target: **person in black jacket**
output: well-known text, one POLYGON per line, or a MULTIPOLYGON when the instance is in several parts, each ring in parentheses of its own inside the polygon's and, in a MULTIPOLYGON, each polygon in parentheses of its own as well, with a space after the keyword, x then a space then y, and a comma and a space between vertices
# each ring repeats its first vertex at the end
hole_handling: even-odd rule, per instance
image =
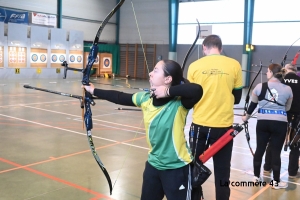
MULTIPOLYGON (((293 99, 292 104, 290 109, 287 113, 288 121, 288 123, 292 125, 291 128, 293 129, 298 125, 300 118, 300 77, 296 74, 297 72, 297 67, 291 64, 286 64, 284 68, 285 68, 285 75, 283 80, 282 83, 287 85, 291 87, 293 94, 293 99)), ((296 145, 294 145, 290 146, 289 162, 288 167, 289 178, 296 178, 297 172, 299 168, 299 147, 300 145, 296 143, 296 145)), ((264 168, 264 173, 266 174, 270 174, 271 170, 271 164, 272 158, 270 149, 271 149, 269 144, 266 152, 264 168)), ((291 142, 293 136, 294 135, 291 135, 290 140, 291 142)))
POLYGON ((150 74, 150 80, 151 92, 147 92, 143 91, 132 94, 111 90, 96 89, 93 84, 83 87, 89 92, 99 98, 118 104, 129 106, 136 106, 142 109, 147 141, 149 146, 148 159, 145 166, 142 189, 141 200, 162 200, 165 195, 168 200, 187 200, 191 199, 191 173, 190 164, 194 160, 187 142, 185 138, 184 129, 188 112, 201 98, 203 92, 202 88, 199 84, 189 83, 184 83, 183 73, 180 66, 177 62, 170 60, 164 60, 158 62, 150 74))

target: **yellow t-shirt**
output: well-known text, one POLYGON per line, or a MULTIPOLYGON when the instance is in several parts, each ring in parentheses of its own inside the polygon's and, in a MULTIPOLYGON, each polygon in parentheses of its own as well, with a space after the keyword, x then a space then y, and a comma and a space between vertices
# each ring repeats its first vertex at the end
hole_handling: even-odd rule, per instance
POLYGON ((188 80, 193 83, 196 83, 202 86, 203 90, 203 95, 201 99, 194 107, 193 117, 193 121, 195 124, 212 127, 230 127, 233 123, 233 114, 234 97, 232 93, 232 89, 240 89, 243 87, 242 78, 242 71, 241 66, 237 60, 221 55, 217 55, 215 54, 213 55, 206 56, 194 62, 189 66, 188 73, 188 80))

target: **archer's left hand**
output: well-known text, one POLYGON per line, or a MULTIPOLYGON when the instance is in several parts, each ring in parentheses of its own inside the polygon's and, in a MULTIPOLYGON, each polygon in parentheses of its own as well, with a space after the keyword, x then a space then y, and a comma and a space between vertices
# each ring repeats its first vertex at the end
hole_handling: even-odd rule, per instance
POLYGON ((85 90, 93 95, 94 94, 94 90, 95 88, 93 84, 92 83, 88 83, 91 85, 82 85, 82 88, 86 89, 85 90))
POLYGON ((242 119, 244 122, 248 121, 248 120, 250 117, 251 116, 247 114, 243 116, 242 115, 242 119))

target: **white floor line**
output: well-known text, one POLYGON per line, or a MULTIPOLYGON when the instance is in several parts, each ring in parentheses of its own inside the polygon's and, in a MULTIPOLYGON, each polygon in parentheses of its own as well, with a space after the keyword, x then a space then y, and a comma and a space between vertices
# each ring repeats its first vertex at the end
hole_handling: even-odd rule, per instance
MULTIPOLYGON (((85 137, 86 134, 79 132, 66 129, 62 128, 49 125, 45 124, 32 121, 19 118, 6 115, 2 114, 0 114, 0 116, 6 117, 9 118, 18 120, 30 123, 35 124, 46 127, 51 128, 57 129, 60 130, 69 132, 74 133, 81 135, 84 135, 85 137)), ((104 140, 112 142, 118 142, 118 141, 105 138, 96 136, 93 136, 93 138, 101 139, 104 140)))
POLYGON ((29 105, 45 104, 57 103, 66 102, 75 101, 79 101, 77 100, 66 100, 62 101, 58 101, 44 102, 35 103, 23 104, 18 104, 10 105, 0 106, 1 108, 10 107, 24 106, 29 105))
MULTIPOLYGON (((96 123, 97 125, 106 127, 116 129, 125 131, 130 132, 137 133, 145 135, 145 133, 144 132, 140 132, 126 129, 124 129, 116 127, 106 125, 102 124, 99 124, 94 122, 94 124, 93 122, 94 126, 96 123)), ((82 122, 82 120, 80 119, 74 119, 74 121, 77 121, 82 122)), ((94 119, 92 120, 94 121, 94 119)))
MULTIPOLYGON (((74 117, 77 119, 81 119, 81 116, 69 114, 67 113, 55 111, 46 109, 33 107, 31 106, 27 106, 23 105, 23 107, 25 107, 34 109, 41 110, 54 113, 61 114, 74 117)), ((144 130, 144 128, 137 127, 123 124, 111 122, 97 119, 93 119, 93 121, 100 121, 105 123, 117 125, 121 126, 128 127, 136 129, 144 130)))
MULTIPOLYGON (((41 110, 49 112, 61 114, 71 116, 76 118, 75 121, 79 121, 80 118, 81 120, 81 116, 74 115, 66 113, 56 111, 40 108, 33 107, 31 106, 27 106, 23 105, 23 107, 25 107, 35 109, 41 110)), ((137 127, 123 124, 111 122, 97 119, 93 119, 93 121, 97 121, 106 123, 111 124, 117 125, 125 127, 128 127, 136 129, 145 130, 144 128, 137 127)), ((112 127, 107 125, 99 124, 100 125, 112 128, 123 130, 125 131, 137 133, 144 134, 144 133, 132 131, 132 130, 123 129, 115 127, 112 127)), ((243 153, 235 151, 232 152, 235 153, 244 155, 251 156, 253 155, 251 154, 243 153)), ((286 161, 281 161, 284 162, 286 161)), ((239 148, 241 148, 240 146, 239 148)), ((247 149, 246 147, 245 149, 247 149)))

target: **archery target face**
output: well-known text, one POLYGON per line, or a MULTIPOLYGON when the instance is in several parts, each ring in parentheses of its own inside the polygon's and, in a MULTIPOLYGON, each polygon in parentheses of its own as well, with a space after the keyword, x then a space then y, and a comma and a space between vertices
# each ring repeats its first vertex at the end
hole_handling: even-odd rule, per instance
POLYGON ((3 63, 3 54, 2 47, 0 47, 0 63, 3 63))
POLYGON ((82 55, 80 54, 71 54, 69 60, 70 63, 79 64, 81 64, 83 60, 82 59, 82 55))
POLYGON ((47 57, 46 54, 42 53, 31 53, 30 58, 31 58, 30 62, 33 63, 45 63, 47 61, 47 57))
POLYGON ((58 53, 51 53, 51 63, 63 63, 61 62, 65 61, 66 57, 66 54, 58 53))
POLYGON ((70 62, 74 62, 75 61, 75 57, 76 56, 72 55, 70 57, 70 62))
POLYGON ((12 63, 17 63, 17 51, 16 47, 10 47, 9 50, 9 62, 12 63))
POLYGON ((45 62, 46 60, 46 55, 45 54, 41 54, 40 56, 40 60, 41 62, 45 62))
POLYGON ((25 64, 26 62, 26 48, 24 47, 9 47, 8 57, 9 63, 18 63, 25 64))
POLYGON ((20 52, 19 50, 18 55, 18 63, 25 63, 25 52, 23 51, 20 52))
POLYGON ((31 57, 32 62, 34 62, 38 61, 38 55, 36 54, 32 54, 31 57))
POLYGON ((111 58, 109 57, 103 57, 103 68, 111 68, 111 58))
POLYGON ((60 55, 59 58, 60 63, 61 62, 65 61, 65 55, 60 55))

